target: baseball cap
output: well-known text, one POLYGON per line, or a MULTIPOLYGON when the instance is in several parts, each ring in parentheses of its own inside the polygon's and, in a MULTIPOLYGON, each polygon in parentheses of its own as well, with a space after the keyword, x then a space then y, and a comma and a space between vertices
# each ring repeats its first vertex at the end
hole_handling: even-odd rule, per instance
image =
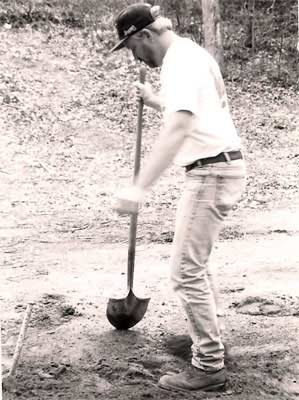
POLYGON ((137 3, 129 6, 121 11, 116 18, 115 24, 118 34, 120 41, 109 51, 112 52, 118 50, 124 47, 127 39, 131 36, 140 31, 155 21, 155 20, 159 15, 160 6, 153 6, 147 3, 137 3))

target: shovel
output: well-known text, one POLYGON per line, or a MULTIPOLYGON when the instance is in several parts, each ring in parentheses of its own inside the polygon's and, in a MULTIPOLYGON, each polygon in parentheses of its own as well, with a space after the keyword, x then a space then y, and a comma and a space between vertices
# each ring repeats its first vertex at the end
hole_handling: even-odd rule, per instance
MULTIPOLYGON (((133 284, 135 260, 136 237, 137 227, 137 220, 138 214, 135 213, 130 216, 129 246, 128 251, 127 276, 127 281, 128 293, 126 297, 121 299, 109 299, 106 312, 107 317, 110 323, 118 330, 127 330, 137 324, 143 317, 147 309, 150 298, 141 299, 135 296, 133 292, 133 284)), ((143 100, 140 98, 138 102, 138 110, 137 133, 134 168, 134 182, 138 174, 140 168, 141 148, 142 126, 143 100)), ((145 78, 145 68, 140 68, 140 82, 144 84, 145 78)))

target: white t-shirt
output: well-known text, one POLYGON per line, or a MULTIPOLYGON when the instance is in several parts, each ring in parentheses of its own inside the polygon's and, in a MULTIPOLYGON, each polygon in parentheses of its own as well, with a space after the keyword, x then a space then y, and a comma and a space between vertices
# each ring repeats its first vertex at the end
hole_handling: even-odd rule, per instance
POLYGON ((230 114, 224 83, 218 65, 212 56, 204 49, 188 38, 178 38, 169 48, 163 60, 161 71, 161 93, 165 123, 172 113, 183 110, 192 112, 194 122, 192 128, 175 158, 174 163, 180 166, 186 166, 198 159, 215 156, 220 153, 240 149, 241 143, 230 114))

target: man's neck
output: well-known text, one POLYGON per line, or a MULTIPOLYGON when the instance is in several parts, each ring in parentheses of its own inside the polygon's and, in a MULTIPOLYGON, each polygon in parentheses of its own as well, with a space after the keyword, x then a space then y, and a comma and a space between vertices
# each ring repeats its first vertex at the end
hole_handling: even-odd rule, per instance
POLYGON ((170 46, 174 43, 173 42, 180 38, 175 32, 171 30, 166 30, 161 36, 161 45, 164 53, 163 55, 163 59, 165 55, 170 46))

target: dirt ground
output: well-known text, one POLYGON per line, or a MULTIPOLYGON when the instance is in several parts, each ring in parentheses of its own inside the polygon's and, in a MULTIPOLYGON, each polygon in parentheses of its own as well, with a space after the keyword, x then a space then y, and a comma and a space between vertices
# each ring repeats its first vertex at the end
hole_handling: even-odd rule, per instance
MULTIPOLYGON (((77 32, 66 31, 42 33, 26 30, 14 32, 7 27, 0 31, 0 100, 1 104, 0 225, 1 268, 0 294, 1 306, 2 361, 3 373, 9 369, 26 305, 30 300, 35 302, 14 386, 10 391, 4 390, 3 399, 137 399, 201 399, 287 400, 299 398, 299 298, 298 283, 299 253, 298 140, 296 95, 290 91, 277 89, 274 93, 264 86, 260 93, 242 83, 229 85, 233 112, 247 150, 248 168, 248 187, 240 205, 227 222, 214 251, 211 262, 218 278, 226 315, 225 341, 229 350, 227 360, 229 382, 225 392, 181 394, 162 391, 155 385, 162 373, 184 369, 190 361, 190 349, 173 346, 186 331, 186 324, 176 297, 169 287, 168 270, 174 215, 182 174, 174 168, 168 170, 152 190, 139 218, 134 292, 138 296, 151 298, 147 312, 141 322, 129 331, 115 331, 105 317, 109 297, 125 297, 128 224, 128 217, 117 217, 111 210, 110 203, 115 188, 131 178, 136 116, 136 104, 128 88, 137 70, 123 54, 120 59, 106 56, 92 48, 86 37, 77 32)), ((144 125, 144 151, 148 151, 160 120, 147 110, 144 125)))

